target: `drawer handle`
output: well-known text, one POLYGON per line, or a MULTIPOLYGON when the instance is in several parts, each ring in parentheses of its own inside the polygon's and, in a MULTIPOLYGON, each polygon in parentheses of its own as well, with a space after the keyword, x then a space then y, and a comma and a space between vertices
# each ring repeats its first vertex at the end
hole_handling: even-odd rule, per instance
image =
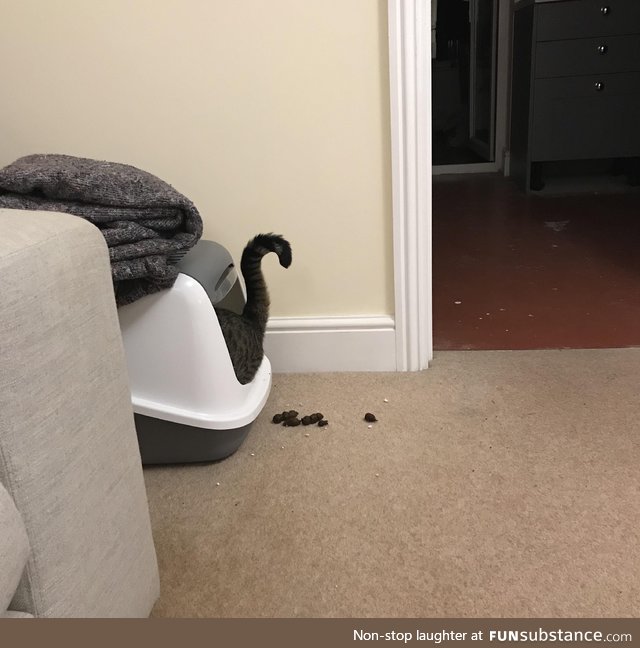
POLYGON ((608 51, 608 47, 606 44, 602 44, 598 46, 597 47, 597 52, 601 55, 605 55, 608 51))
POLYGON ((608 6, 602 6, 600 9, 602 15, 605 16, 609 14, 610 12, 610 7, 608 6))
POLYGON ((595 82, 594 87, 596 91, 600 92, 604 90, 604 83, 600 81, 596 81, 598 82, 595 82))

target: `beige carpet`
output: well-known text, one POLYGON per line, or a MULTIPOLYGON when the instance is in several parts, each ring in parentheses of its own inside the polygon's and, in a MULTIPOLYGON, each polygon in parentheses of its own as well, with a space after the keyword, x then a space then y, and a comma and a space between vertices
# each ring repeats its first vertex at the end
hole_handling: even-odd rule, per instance
POLYGON ((430 369, 418 374, 342 374, 276 375, 269 402, 239 452, 215 464, 146 468, 145 473, 161 574, 162 594, 153 615, 176 617, 598 617, 638 617, 640 613, 640 349, 586 351, 438 352, 430 369), (305 413, 320 411, 331 421, 328 427, 285 428, 270 423, 272 414, 291 407, 305 413), (362 418, 369 410, 380 419, 370 430, 362 418))

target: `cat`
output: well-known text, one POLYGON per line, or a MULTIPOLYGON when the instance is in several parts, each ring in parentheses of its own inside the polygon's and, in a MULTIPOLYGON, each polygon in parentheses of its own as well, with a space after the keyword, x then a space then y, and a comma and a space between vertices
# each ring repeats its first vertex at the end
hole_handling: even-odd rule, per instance
POLYGON ((241 269, 246 289, 246 301, 241 315, 222 308, 215 308, 237 379, 242 384, 247 384, 252 380, 261 364, 263 357, 263 342, 269 313, 270 299, 261 267, 262 257, 270 252, 276 252, 281 266, 288 268, 292 260, 291 245, 281 235, 269 234, 259 234, 249 241, 244 249, 241 260, 241 269))

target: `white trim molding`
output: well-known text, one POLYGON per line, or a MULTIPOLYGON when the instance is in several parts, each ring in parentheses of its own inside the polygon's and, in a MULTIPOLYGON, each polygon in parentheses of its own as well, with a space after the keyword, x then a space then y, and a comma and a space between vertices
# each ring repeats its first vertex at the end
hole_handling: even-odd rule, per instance
POLYGON ((395 329, 393 317, 387 316, 340 317, 327 317, 269 318, 264 346, 274 373, 295 373, 337 371, 396 371, 395 329))
POLYGON ((431 151, 431 9, 429 0, 388 0, 390 87, 392 150, 392 185, 394 245, 396 368, 400 371, 415 371, 427 368, 433 356, 432 323, 432 257, 431 238, 432 216, 431 193, 432 172, 431 151))

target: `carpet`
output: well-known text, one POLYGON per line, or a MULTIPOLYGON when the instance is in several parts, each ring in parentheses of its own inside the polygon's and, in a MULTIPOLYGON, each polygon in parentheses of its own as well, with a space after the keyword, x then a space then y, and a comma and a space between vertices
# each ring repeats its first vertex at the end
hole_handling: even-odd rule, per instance
POLYGON ((269 400, 242 447, 233 456, 216 463, 144 468, 161 577, 161 596, 152 615, 159 617, 637 617, 640 613, 640 403, 636 394, 640 378, 640 349, 437 352, 429 370, 417 373, 387 373, 276 375, 269 400), (271 423, 272 415, 285 409, 323 413, 330 425, 287 428, 271 423), (379 419, 370 425, 362 419, 368 411, 379 419))

